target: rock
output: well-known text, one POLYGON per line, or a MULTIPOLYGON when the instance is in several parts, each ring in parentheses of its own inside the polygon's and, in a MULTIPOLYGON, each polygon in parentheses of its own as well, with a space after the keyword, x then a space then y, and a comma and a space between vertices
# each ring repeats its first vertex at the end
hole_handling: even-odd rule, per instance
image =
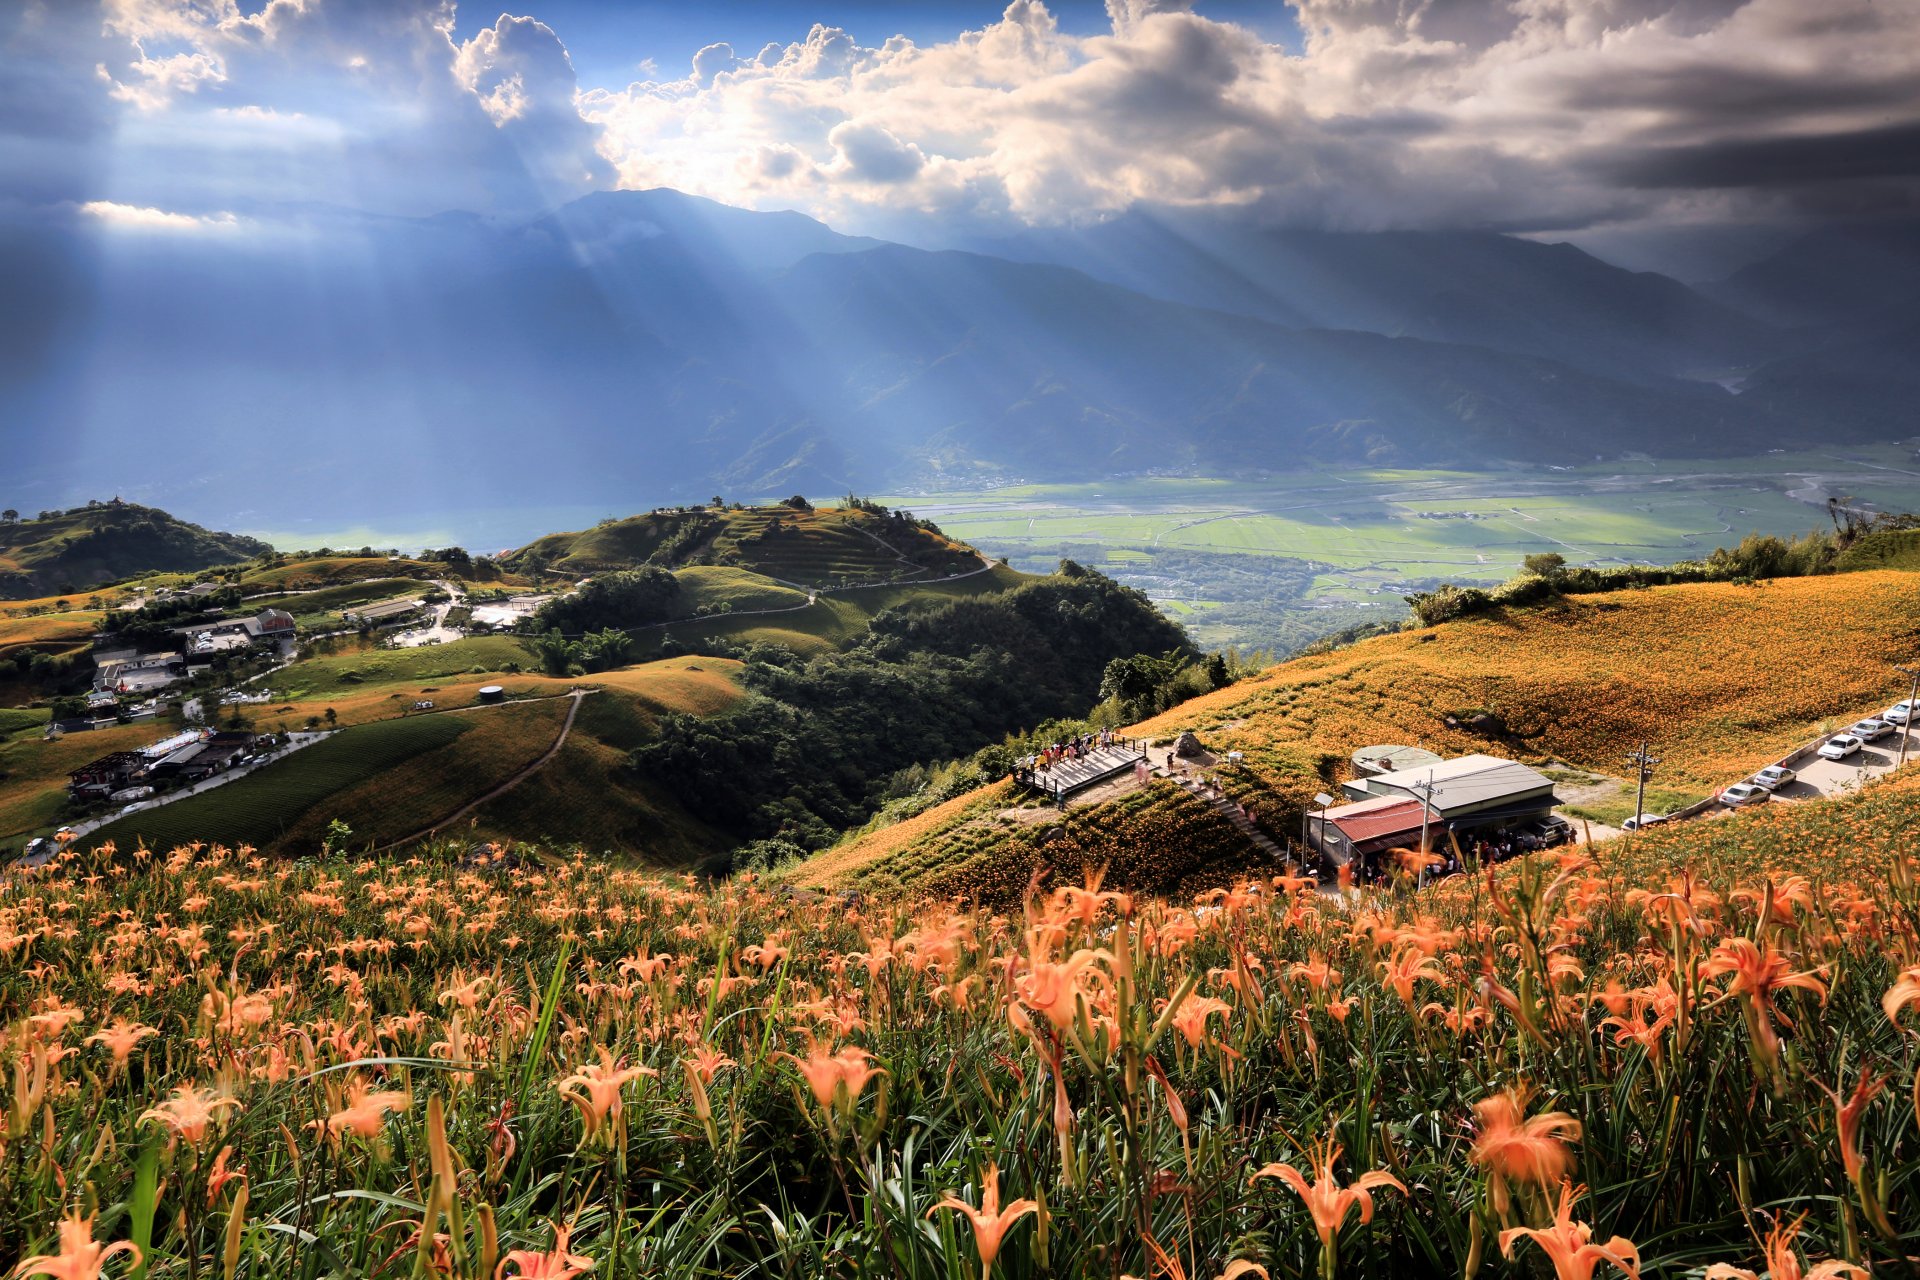
POLYGON ((1190 731, 1183 731, 1176 740, 1174 746, 1174 753, 1183 758, 1191 758, 1204 753, 1204 748, 1197 736, 1190 731))

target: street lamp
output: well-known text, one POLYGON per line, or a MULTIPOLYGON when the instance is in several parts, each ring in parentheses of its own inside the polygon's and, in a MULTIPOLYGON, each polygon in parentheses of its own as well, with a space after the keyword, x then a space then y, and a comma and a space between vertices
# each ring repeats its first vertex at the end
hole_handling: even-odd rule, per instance
POLYGON ((1906 720, 1902 727, 1900 751, 1896 768, 1903 767, 1905 762, 1913 728, 1915 702, 1920 700, 1920 667, 1912 668, 1896 668, 1898 672, 1912 677, 1912 686, 1907 704, 1908 712, 1906 720))
POLYGON ((1638 750, 1626 757, 1627 762, 1636 767, 1638 781, 1636 803, 1635 830, 1639 830, 1644 821, 1644 799, 1647 782, 1654 768, 1661 762, 1660 758, 1650 756, 1647 743, 1644 739, 1638 750))
MULTIPOLYGON (((1313 797, 1314 803, 1322 807, 1322 820, 1321 833, 1323 846, 1327 846, 1329 842, 1326 830, 1327 822, 1326 814, 1334 799, 1331 795, 1325 792, 1319 792, 1313 797)), ((1309 838, 1307 842, 1309 850, 1313 849, 1309 838)), ((1322 852, 1328 852, 1324 847, 1322 852)))

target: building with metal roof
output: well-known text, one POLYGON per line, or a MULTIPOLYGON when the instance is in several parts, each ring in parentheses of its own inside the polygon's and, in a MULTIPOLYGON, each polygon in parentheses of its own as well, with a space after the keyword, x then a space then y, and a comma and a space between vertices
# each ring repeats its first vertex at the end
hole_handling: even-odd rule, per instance
POLYGON ((1435 826, 1435 819, 1421 799, 1402 796, 1380 796, 1331 807, 1308 818, 1309 843, 1321 854, 1339 865, 1388 849, 1418 847, 1423 825, 1435 826))
POLYGON ((1510 826, 1549 813, 1557 802, 1551 781, 1527 765, 1483 754, 1474 754, 1432 765, 1396 770, 1343 783, 1343 790, 1354 800, 1388 797, 1411 798, 1430 802, 1436 819, 1454 830, 1510 826))

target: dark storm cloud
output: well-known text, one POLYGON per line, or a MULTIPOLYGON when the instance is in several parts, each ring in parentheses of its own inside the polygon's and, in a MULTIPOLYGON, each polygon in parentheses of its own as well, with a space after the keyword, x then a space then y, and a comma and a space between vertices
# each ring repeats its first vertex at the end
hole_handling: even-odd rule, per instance
MULTIPOLYGON (((1638 188, 1669 189, 1779 188, 1788 189, 1871 180, 1920 178, 1920 126, 1920 122, 1845 133, 1736 139, 1695 145, 1625 151, 1588 157, 1587 163, 1605 181, 1638 188)), ((1920 183, 1912 194, 1920 200, 1920 183)))

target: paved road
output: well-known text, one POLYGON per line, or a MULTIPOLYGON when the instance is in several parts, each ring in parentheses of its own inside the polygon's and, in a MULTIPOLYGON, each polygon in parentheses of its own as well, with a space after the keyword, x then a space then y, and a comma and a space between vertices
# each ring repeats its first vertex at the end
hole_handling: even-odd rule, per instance
MULTIPOLYGON (((1778 792, 1779 799, 1806 799, 1844 794, 1856 789, 1869 779, 1892 772, 1897 763, 1904 734, 1896 733, 1868 745, 1853 757, 1839 762, 1816 759, 1800 766, 1796 782, 1778 792)), ((1920 760, 1920 734, 1914 734, 1907 742, 1908 762, 1920 760)))
POLYGON ((394 647, 418 647, 438 643, 448 643, 463 638, 465 633, 459 629, 446 626, 445 620, 451 610, 465 602, 465 596, 452 581, 437 581, 435 585, 447 594, 447 600, 433 606, 432 621, 426 626, 402 631, 392 639, 394 647))

